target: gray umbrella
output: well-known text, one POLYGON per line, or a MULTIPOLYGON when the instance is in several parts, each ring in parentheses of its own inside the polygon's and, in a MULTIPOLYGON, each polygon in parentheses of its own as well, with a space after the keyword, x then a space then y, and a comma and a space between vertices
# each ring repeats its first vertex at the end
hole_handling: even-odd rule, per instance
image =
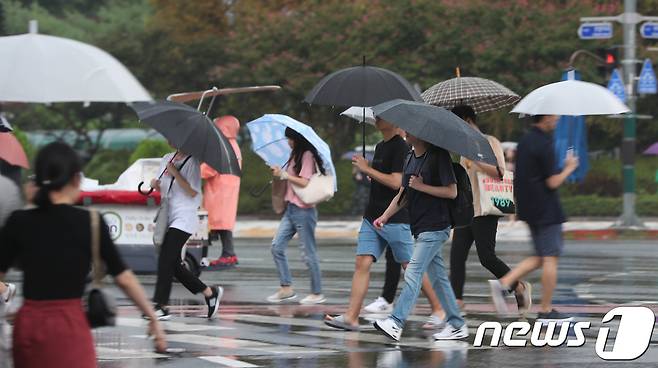
POLYGON ((152 127, 161 134, 177 149, 192 156, 205 163, 220 173, 240 176, 241 172, 236 155, 227 139, 211 121, 206 115, 187 105, 169 101, 158 101, 156 102, 134 102, 131 107, 136 111, 140 121, 152 127))
POLYGON ((446 109, 418 102, 396 99, 373 107, 374 115, 399 127, 416 137, 434 145, 463 156, 471 160, 497 165, 496 157, 486 137, 454 114, 446 109))

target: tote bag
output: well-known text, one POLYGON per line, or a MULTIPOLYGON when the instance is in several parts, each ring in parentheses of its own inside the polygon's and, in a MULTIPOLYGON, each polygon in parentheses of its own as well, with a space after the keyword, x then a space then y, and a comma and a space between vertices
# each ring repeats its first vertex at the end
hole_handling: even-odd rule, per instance
POLYGON ((516 211, 514 200, 514 188, 513 184, 514 176, 513 172, 509 171, 505 171, 502 180, 492 177, 481 172, 477 172, 477 178, 479 186, 480 204, 481 212, 482 216, 490 215, 497 216, 502 216, 515 213, 516 211))
POLYGON ((315 168, 316 166, 316 172, 311 177, 306 187, 301 187, 290 183, 295 193, 305 204, 314 205, 331 199, 334 195, 334 177, 330 175, 322 175, 316 161, 315 168))

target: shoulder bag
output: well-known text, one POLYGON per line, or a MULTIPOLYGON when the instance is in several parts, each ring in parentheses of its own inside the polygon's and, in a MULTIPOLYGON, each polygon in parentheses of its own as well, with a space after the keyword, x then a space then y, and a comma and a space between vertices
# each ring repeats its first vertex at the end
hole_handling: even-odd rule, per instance
POLYGON ((334 195, 334 177, 331 175, 323 175, 320 170, 317 162, 315 163, 316 171, 311 177, 306 187, 301 187, 290 183, 294 192, 305 204, 314 205, 331 199, 334 195))
POLYGON ((92 266, 93 281, 92 286, 85 299, 86 315, 91 328, 110 326, 114 326, 116 322, 116 302, 114 297, 102 289, 102 279, 104 275, 100 252, 100 214, 92 209, 90 212, 91 228, 91 244, 92 266))
POLYGON ((484 216, 490 215, 497 216, 503 216, 509 214, 513 214, 516 212, 514 200, 514 184, 513 186, 514 174, 510 171, 505 171, 502 180, 498 178, 494 178, 482 172, 477 172, 477 177, 479 189, 481 214, 484 216))

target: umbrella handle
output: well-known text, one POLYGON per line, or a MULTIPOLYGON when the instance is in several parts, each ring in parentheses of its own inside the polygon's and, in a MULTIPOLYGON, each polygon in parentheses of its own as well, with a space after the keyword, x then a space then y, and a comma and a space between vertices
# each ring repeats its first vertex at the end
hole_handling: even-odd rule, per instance
POLYGON ((249 190, 250 195, 251 195, 254 197, 260 197, 267 189, 272 183, 272 181, 270 180, 263 186, 260 189, 253 187, 249 190))
POLYGON ((144 183, 143 181, 139 183, 138 188, 138 192, 143 195, 145 196, 149 196, 154 190, 154 188, 149 188, 151 189, 147 192, 142 191, 142 187, 144 183))

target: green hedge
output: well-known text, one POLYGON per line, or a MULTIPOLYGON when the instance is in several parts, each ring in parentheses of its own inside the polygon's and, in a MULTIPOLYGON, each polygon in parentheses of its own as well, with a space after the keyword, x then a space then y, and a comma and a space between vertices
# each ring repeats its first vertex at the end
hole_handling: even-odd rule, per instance
MULTIPOLYGON (((569 216, 582 217, 612 217, 621 215, 622 209, 622 198, 618 197, 602 197, 594 195, 576 195, 574 196, 562 197, 562 203, 565 211, 569 216)), ((643 216, 658 217, 658 195, 641 195, 637 197, 636 207, 638 215, 643 216)))

